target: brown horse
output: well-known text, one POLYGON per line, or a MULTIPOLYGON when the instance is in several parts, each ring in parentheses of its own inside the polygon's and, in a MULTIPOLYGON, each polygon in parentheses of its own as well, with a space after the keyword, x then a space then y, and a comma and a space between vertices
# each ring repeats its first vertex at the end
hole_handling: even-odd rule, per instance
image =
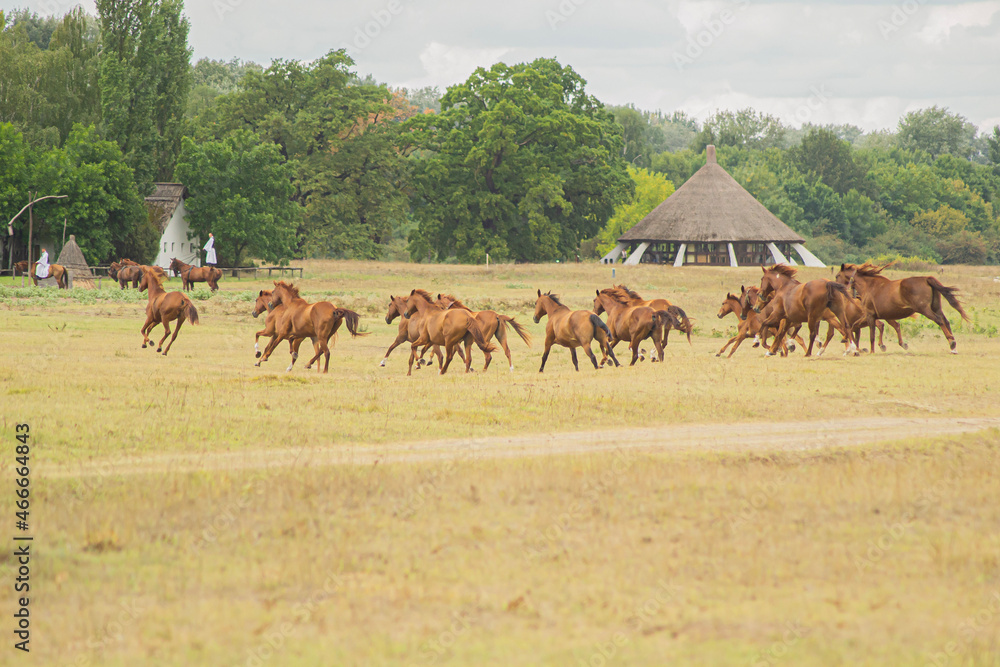
MULTIPOLYGON (((632 352, 631 366, 635 364, 639 357, 639 347, 642 341, 648 338, 652 339, 656 353, 652 358, 652 362, 663 361, 664 357, 663 345, 664 329, 669 326, 680 327, 680 321, 668 310, 656 310, 647 306, 634 306, 626 293, 619 288, 608 288, 603 290, 596 290, 594 305, 594 312, 598 315, 606 311, 608 315, 607 325, 611 335, 608 345, 609 350, 613 350, 616 344, 622 340, 627 341, 632 352)), ((606 358, 602 360, 601 367, 606 362, 606 358)))
POLYGON ((668 326, 664 332, 664 345, 666 345, 671 328, 675 328, 686 334, 689 344, 691 344, 691 335, 693 331, 693 325, 684 311, 664 298, 658 298, 650 300, 644 300, 638 293, 624 285, 614 285, 613 288, 622 289, 628 296, 632 305, 637 306, 647 306, 657 310, 668 310, 680 321, 680 326, 668 326))
MULTIPOLYGON (((728 292, 718 314, 720 319, 731 313, 735 314, 739 321, 737 335, 731 338, 720 350, 715 356, 719 357, 732 343, 733 345, 727 358, 732 356, 744 340, 751 335, 755 337, 754 348, 761 344, 760 337, 761 324, 765 316, 757 313, 752 307, 757 304, 759 289, 756 285, 748 289, 741 285, 741 295, 738 297, 728 292)), ((787 356, 788 352, 795 350, 795 343, 787 344, 782 340, 781 347, 781 356, 787 356)), ((793 338, 804 347, 804 342, 795 334, 791 334, 793 338)))
MULTIPOLYGON (((314 355, 306 365, 306 370, 310 369, 313 363, 324 357, 322 372, 327 374, 330 360, 329 339, 335 335, 341 324, 345 323, 352 337, 364 336, 368 333, 358 331, 360 316, 354 311, 335 307, 329 302, 324 301, 310 304, 300 296, 298 288, 293 284, 280 281, 274 283, 274 289, 267 307, 272 310, 284 304, 284 312, 277 316, 275 322, 275 330, 277 336, 273 337, 256 365, 266 361, 279 343, 283 340, 289 340, 292 359, 287 371, 291 371, 298 356, 298 345, 294 344, 295 339, 311 338, 314 346, 314 355)), ((317 372, 321 371, 318 363, 317 372)))
POLYGON ((147 317, 141 331, 144 337, 142 347, 146 348, 149 343, 149 334, 157 324, 162 324, 165 332, 157 347, 157 351, 166 356, 172 344, 176 338, 185 319, 190 319, 191 323, 195 325, 199 324, 198 312, 189 298, 181 292, 166 292, 162 286, 163 278, 151 272, 144 272, 139 287, 140 291, 148 291, 147 317), (162 351, 163 343, 171 333, 169 323, 174 320, 178 322, 166 349, 162 351))
POLYGON ((594 312, 585 310, 573 311, 559 301, 559 297, 550 292, 543 294, 539 289, 533 320, 537 324, 543 316, 547 316, 545 347, 539 372, 543 372, 552 345, 557 344, 569 348, 575 369, 579 370, 576 348, 582 347, 592 362, 595 369, 599 368, 598 362, 591 348, 592 340, 597 339, 604 354, 612 359, 616 366, 621 366, 608 344, 612 332, 594 312))
MULTIPOLYGON (((268 311, 268 305, 271 300, 272 290, 261 290, 255 301, 255 305, 251 314, 255 319, 264 312, 268 313, 265 320, 265 328, 255 334, 255 357, 260 358, 262 354, 258 342, 261 336, 270 336, 272 341, 277 337, 276 326, 277 322, 284 312, 285 306, 281 304, 268 311)), ((299 346, 304 338, 300 338, 289 341, 289 350, 291 354, 296 355, 299 346)))
MULTIPOLYGON (((384 367, 391 352, 404 342, 413 342, 419 339, 422 325, 422 315, 417 312, 409 317, 402 317, 399 322, 397 336, 395 340, 387 350, 379 366, 384 367)), ((398 317, 402 316, 406 311, 407 300, 403 297, 390 295, 390 302, 385 319, 386 323, 390 324, 398 317)), ((422 358, 428 349, 432 346, 434 355, 438 358, 439 370, 443 365, 443 357, 438 345, 426 345, 422 351, 417 361, 418 369, 425 364, 431 364, 422 358)), ((465 363, 464 352, 459 348, 457 352, 465 363)))
POLYGON ((143 275, 143 268, 137 265, 127 265, 119 267, 116 275, 116 279, 120 286, 121 290, 125 290, 130 281, 133 288, 138 288, 141 279, 143 275))
POLYGON ((179 274, 182 279, 183 290, 193 290, 194 282, 207 282, 211 291, 216 291, 219 289, 218 280, 222 278, 223 273, 222 270, 214 267, 199 267, 185 263, 176 258, 172 258, 169 269, 179 274))
POLYGON ((778 264, 770 268, 762 266, 762 277, 759 296, 762 300, 773 294, 771 301, 773 308, 771 313, 765 317, 761 325, 761 337, 765 339, 768 328, 778 326, 775 339, 765 356, 771 356, 776 352, 787 331, 808 322, 810 338, 805 357, 811 356, 820 323, 827 309, 833 312, 839 324, 849 341, 848 353, 858 354, 845 313, 845 302, 848 298, 847 288, 838 283, 821 279, 802 283, 795 279, 796 269, 784 264, 778 264))
POLYGON ((430 294, 423 290, 413 289, 407 300, 404 316, 408 318, 417 313, 421 316, 420 337, 411 343, 411 352, 407 376, 411 375, 418 348, 430 344, 445 346, 445 362, 438 373, 443 375, 447 370, 459 345, 464 341, 465 345, 465 360, 466 372, 470 372, 471 358, 471 348, 473 341, 484 352, 487 367, 491 358, 490 353, 496 349, 485 337, 477 321, 468 310, 456 309, 443 309, 439 304, 435 304, 430 294))
MULTIPOLYGON (((511 326, 527 346, 531 347, 531 337, 525 327, 509 316, 500 314, 491 310, 473 311, 451 294, 438 294, 437 300, 445 309, 452 308, 458 308, 470 312, 476 319, 487 341, 494 337, 500 344, 508 360, 510 371, 514 370, 511 353, 507 341, 507 328, 511 326)), ((489 365, 490 358, 488 357, 482 371, 486 372, 489 365)))
MULTIPOLYGON (((940 327, 949 343, 950 351, 955 354, 957 345, 948 320, 944 314, 941 302, 942 295, 966 322, 969 318, 955 295, 957 288, 945 286, 933 276, 911 277, 893 281, 880 274, 888 265, 879 266, 867 263, 861 265, 843 264, 836 278, 839 284, 853 286, 859 295, 870 326, 877 319, 898 320, 918 313, 925 316, 940 327)), ((870 333, 871 351, 874 352, 875 329, 873 325, 870 333)))
POLYGON ((38 278, 35 273, 37 262, 33 262, 30 273, 28 270, 28 265, 27 261, 21 261, 14 264, 14 276, 28 274, 33 281, 33 285, 37 287, 39 280, 54 278, 57 283, 58 289, 68 289, 68 272, 62 265, 54 264, 49 264, 49 274, 44 278, 38 278))

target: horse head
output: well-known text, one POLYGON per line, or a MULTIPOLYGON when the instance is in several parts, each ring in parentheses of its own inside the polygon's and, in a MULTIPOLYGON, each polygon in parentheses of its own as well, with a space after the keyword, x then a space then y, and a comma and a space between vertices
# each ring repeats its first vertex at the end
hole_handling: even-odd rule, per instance
POLYGON ((601 315, 605 310, 602 302, 600 290, 595 290, 596 294, 594 301, 593 311, 598 315, 601 315))
POLYGON ((735 312, 734 304, 740 304, 740 299, 728 292, 722 304, 719 312, 717 316, 720 320, 727 315, 735 312))
POLYGON ((402 298, 390 295, 390 303, 385 318, 386 324, 391 324, 393 320, 401 315, 404 309, 399 302, 402 302, 402 298))
POLYGON ((269 290, 260 290, 259 294, 255 302, 254 308, 251 315, 256 318, 267 309, 268 311, 268 305, 272 292, 269 290))

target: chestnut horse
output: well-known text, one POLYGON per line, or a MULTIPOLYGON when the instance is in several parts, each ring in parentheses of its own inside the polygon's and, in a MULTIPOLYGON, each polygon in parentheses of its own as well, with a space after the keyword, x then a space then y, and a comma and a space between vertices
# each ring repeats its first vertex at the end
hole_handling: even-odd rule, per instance
POLYGON ((423 290, 413 289, 407 299, 404 317, 410 318, 418 312, 421 318, 420 335, 417 340, 412 341, 408 372, 408 376, 412 374, 412 368, 419 347, 431 344, 445 347, 445 360, 438 374, 445 374, 459 345, 464 341, 465 345, 465 360, 466 372, 470 372, 472 342, 476 343, 486 356, 486 363, 488 367, 495 346, 487 341, 477 321, 469 311, 458 309, 443 309, 439 304, 435 304, 430 294, 423 290))
MULTIPOLYGON (((689 344, 691 344, 691 334, 693 331, 693 326, 690 320, 684 311, 667 300, 663 298, 659 298, 651 300, 645 300, 637 293, 624 285, 616 285, 612 287, 623 290, 628 296, 633 306, 647 306, 657 310, 669 310, 679 321, 681 325, 672 327, 677 329, 686 334, 689 344)), ((667 327, 664 332, 664 345, 666 345, 671 327, 667 327)))
MULTIPOLYGON (((386 361, 393 350, 404 342, 413 342, 419 339, 422 325, 422 315, 417 312, 409 317, 402 317, 398 326, 397 337, 387 350, 379 365, 381 367, 385 367, 386 361)), ((398 317, 402 316, 406 311, 406 298, 390 295, 390 302, 385 319, 386 323, 390 324, 398 317)), ((431 364, 422 358, 429 347, 433 347, 433 354, 438 358, 439 370, 443 365, 443 357, 438 345, 426 345, 422 351, 417 361, 418 369, 425 364, 431 364)), ((464 352, 459 348, 457 352, 465 363, 464 352)))
POLYGON ((176 338, 185 319, 189 319, 193 325, 199 324, 198 312, 189 298, 181 292, 166 292, 162 286, 163 278, 152 272, 143 272, 139 287, 140 291, 148 291, 147 315, 146 321, 141 330, 144 339, 141 347, 146 348, 149 343, 149 334, 157 324, 162 324, 165 332, 157 347, 157 351, 166 356, 172 344, 176 338), (178 321, 166 349, 162 351, 163 343, 171 333, 169 323, 174 320, 178 321))
POLYGON ((849 341, 848 353, 859 354, 845 312, 845 302, 849 297, 848 289, 839 283, 820 279, 802 283, 795 279, 797 270, 785 264, 778 264, 770 268, 761 266, 763 274, 760 287, 759 298, 765 299, 772 294, 772 312, 764 318, 761 327, 761 337, 765 339, 768 328, 778 326, 775 339, 765 356, 770 356, 775 353, 789 330, 808 322, 809 330, 809 343, 805 356, 811 356, 820 323, 827 309, 833 312, 839 325, 849 341))
POLYGON ((223 273, 222 270, 214 267, 199 267, 187 264, 173 257, 169 266, 170 270, 177 272, 182 277, 183 290, 192 290, 194 282, 207 282, 211 291, 216 291, 219 289, 218 280, 222 278, 223 273))
MULTIPOLYGON (((451 294, 438 294, 437 300, 445 309, 452 308, 458 308, 470 312, 476 319, 483 333, 484 338, 488 341, 494 337, 500 344, 508 360, 510 371, 514 370, 511 353, 507 341, 507 329, 509 325, 530 348, 531 344, 531 337, 526 328, 511 317, 497 313, 491 310, 473 311, 451 294)), ((482 371, 486 371, 489 365, 490 359, 488 356, 482 371)))
MULTIPOLYGON (((260 358, 262 354, 258 343, 259 339, 262 335, 271 337, 272 342, 277 337, 276 326, 278 320, 284 312, 285 308, 283 304, 279 305, 268 311, 268 305, 271 300, 272 290, 261 290, 255 301, 255 305, 251 313, 254 318, 265 312, 268 313, 265 320, 265 326, 263 330, 256 332, 255 339, 255 357, 260 358)), ((289 341, 289 350, 291 354, 295 355, 303 338, 289 341)))
MULTIPOLYGON (((879 266, 867 263, 861 265, 842 264, 836 279, 839 284, 853 286, 860 296, 869 324, 877 319, 898 320, 918 313, 925 316, 940 327, 949 343, 950 351, 955 354, 957 345, 948 320, 944 314, 941 302, 942 295, 966 322, 969 318, 955 295, 957 288, 945 286, 933 276, 911 277, 893 281, 880 274, 888 265, 879 266)), ((875 331, 872 326, 870 337, 871 351, 874 352, 875 331)))
POLYGON ((616 366, 621 366, 608 344, 611 334, 610 330, 594 312, 584 310, 572 311, 559 300, 558 296, 550 292, 543 294, 538 290, 533 321, 538 324, 542 316, 547 316, 545 347, 539 372, 543 372, 552 345, 557 344, 569 348, 575 369, 579 370, 576 348, 582 347, 592 362, 595 369, 599 368, 598 362, 590 346, 592 341, 596 339, 605 355, 610 357, 616 366))
MULTIPOLYGON (((754 347, 767 342, 760 340, 760 329, 764 316, 756 312, 753 307, 757 304, 759 290, 758 286, 752 286, 748 289, 742 285, 740 297, 727 293, 717 317, 721 319, 731 313, 735 314, 739 321, 737 335, 731 338, 720 350, 715 356, 719 357, 732 343, 733 345, 727 358, 731 357, 745 339, 752 335, 755 337, 754 347)), ((795 343, 787 344, 782 340, 781 347, 781 356, 787 356, 788 352, 795 350, 795 343)), ((804 347, 804 342, 796 333, 791 335, 798 343, 804 347)))
POLYGON ((27 261, 21 261, 14 264, 14 276, 28 274, 33 281, 33 285, 37 287, 39 280, 54 278, 57 283, 58 289, 68 289, 68 272, 62 265, 56 264, 49 264, 49 274, 44 278, 38 278, 35 273, 35 269, 37 262, 33 263, 30 273, 28 271, 28 265, 27 261))
POLYGON ((310 369, 313 363, 324 357, 323 369, 317 363, 317 371, 327 373, 330 359, 329 339, 335 335, 341 324, 345 323, 352 337, 364 336, 368 333, 358 331, 360 316, 354 311, 335 307, 329 302, 324 301, 310 304, 300 296, 298 288, 293 284, 277 281, 267 307, 272 310, 284 304, 284 311, 276 318, 275 329, 277 334, 267 346, 256 366, 267 360, 278 344, 283 340, 290 340, 292 360, 286 371, 291 371, 298 356, 298 346, 294 344, 294 339, 310 338, 314 346, 314 355, 306 365, 306 370, 310 369))
POLYGON ((648 338, 652 339, 657 354, 651 357, 653 362, 664 360, 663 341, 664 328, 670 326, 680 327, 680 321, 668 310, 655 310, 648 306, 633 306, 627 294, 621 288, 608 288, 603 290, 596 290, 594 305, 594 313, 598 315, 606 311, 608 315, 607 325, 611 335, 608 346, 612 351, 616 344, 622 340, 627 341, 632 352, 631 366, 635 364, 639 357, 639 347, 642 341, 648 338))

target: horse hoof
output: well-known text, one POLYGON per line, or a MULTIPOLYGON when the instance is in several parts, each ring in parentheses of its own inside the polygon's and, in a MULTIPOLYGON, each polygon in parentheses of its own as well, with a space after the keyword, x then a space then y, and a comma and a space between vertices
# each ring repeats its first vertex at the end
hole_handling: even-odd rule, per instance
POLYGON ((253 365, 256 367, 260 367, 260 362, 258 362, 253 365))
POLYGON ((158 353, 162 352, 162 348, 157 348, 156 351, 158 353))
POLYGON ((141 347, 144 349, 148 347, 147 346, 144 342, 141 347))
POLYGON ((386 363, 384 358, 379 364, 379 367, 385 367, 386 363))
POLYGON ((257 351, 255 355, 256 358, 260 358, 262 355, 263 354, 259 351, 257 351))
POLYGON ((764 356, 766 357, 770 357, 775 355, 770 351, 768 350, 767 352, 766 350, 764 356))
POLYGON ((752 346, 754 348, 756 348, 760 346, 760 344, 759 342, 755 342, 752 346))
POLYGON ((293 368, 293 365, 289 365, 286 369, 286 372, 291 372, 293 368))
POLYGON ((790 352, 794 352, 796 349, 796 345, 793 343, 788 346, 788 351, 790 352))
POLYGON ((163 354, 162 352, 163 356, 167 356, 167 352, 163 352, 163 354))
POLYGON ((957 351, 956 349, 951 349, 949 353, 957 355, 957 351))
POLYGON ((511 371, 509 372, 514 372, 514 368, 513 365, 511 365, 509 370, 511 371))
POLYGON ((902 347, 904 350, 908 350, 908 344, 904 343, 902 346, 902 347))
POLYGON ((879 347, 882 352, 886 352, 887 351, 887 347, 884 345, 880 345, 879 347))

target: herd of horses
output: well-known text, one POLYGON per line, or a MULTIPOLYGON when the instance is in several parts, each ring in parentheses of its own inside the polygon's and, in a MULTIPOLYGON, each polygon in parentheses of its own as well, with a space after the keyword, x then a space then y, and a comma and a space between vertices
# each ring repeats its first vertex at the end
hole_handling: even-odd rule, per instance
POLYGON ((907 350, 898 320, 923 315, 939 326, 948 342, 951 353, 956 353, 957 344, 949 322, 943 311, 942 298, 946 301, 968 322, 968 316, 956 296, 956 288, 945 286, 932 276, 919 276, 893 280, 881 274, 888 265, 860 264, 842 264, 834 281, 820 279, 802 283, 796 279, 797 270, 784 264, 762 268, 763 274, 759 288, 741 286, 741 295, 727 294, 718 314, 720 319, 733 312, 740 321, 737 335, 730 339, 715 356, 720 356, 731 344, 730 357, 747 337, 754 336, 757 344, 764 345, 773 330, 775 339, 766 349, 766 355, 787 354, 795 349, 785 338, 792 338, 806 348, 805 356, 811 356, 821 322, 828 322, 827 338, 818 351, 822 355, 836 330, 847 346, 845 354, 860 354, 860 330, 868 327, 870 335, 870 351, 874 354, 877 329, 880 349, 886 351, 882 338, 885 323, 894 328, 900 346, 907 350), (797 334, 803 324, 808 326, 809 340, 807 346, 797 334))
MULTIPOLYGON (((947 287, 931 275, 892 280, 881 274, 888 265, 842 264, 834 280, 798 281, 796 268, 783 264, 763 267, 760 286, 741 286, 739 295, 728 292, 717 315, 721 319, 732 313, 739 319, 738 332, 715 354, 732 356, 746 338, 754 337, 754 347, 764 345, 767 356, 792 353, 796 343, 812 356, 822 321, 828 324, 826 338, 817 351, 821 356, 837 332, 846 347, 844 354, 860 355, 860 331, 868 327, 872 354, 877 330, 880 350, 887 350, 882 338, 885 323, 895 330, 899 346, 908 350, 898 321, 922 314, 940 327, 953 354, 957 345, 941 301, 947 301, 966 321, 970 321, 952 287, 947 287), (808 343, 799 336, 801 327, 807 326, 808 343)), ((561 302, 558 295, 537 290, 533 320, 536 324, 546 317, 545 340, 539 372, 543 372, 553 345, 569 348, 574 368, 579 371, 577 348, 581 348, 596 368, 620 364, 613 350, 618 343, 626 342, 631 353, 630 366, 646 356, 641 343, 652 341, 651 362, 662 362, 670 330, 677 329, 691 342, 692 321, 682 308, 663 298, 646 300, 623 284, 596 290, 592 310, 572 310, 561 302), (599 362, 591 346, 596 340, 603 356, 599 362)), ((437 361, 440 375, 446 373, 456 353, 470 373, 473 344, 484 354, 483 372, 488 369, 499 344, 513 372, 514 365, 507 334, 512 330, 530 348, 532 339, 526 328, 512 317, 491 310, 473 311, 454 296, 414 289, 406 296, 390 296, 386 324, 399 319, 397 335, 379 364, 384 367, 393 350, 407 342, 410 346, 407 376, 416 368, 434 363, 424 358, 429 350, 437 361)), ((344 324, 353 338, 368 335, 359 329, 360 314, 325 301, 307 303, 294 284, 278 281, 272 290, 260 290, 251 315, 256 318, 266 313, 264 329, 255 333, 256 366, 268 360, 282 340, 289 343, 292 371, 302 342, 308 338, 313 344, 313 354, 305 368, 329 372, 330 341, 344 324), (259 346, 260 336, 271 337, 263 350, 259 346)), ((151 330, 161 323, 165 329, 156 349, 166 356, 185 320, 198 325, 198 311, 184 292, 167 292, 163 287, 166 275, 163 269, 123 259, 112 263, 109 273, 125 289, 129 283, 148 294, 142 348, 149 346, 151 330)), ((212 267, 195 267, 173 259, 169 268, 181 277, 184 290, 191 290, 195 282, 206 282, 214 292, 223 272, 212 267)))

